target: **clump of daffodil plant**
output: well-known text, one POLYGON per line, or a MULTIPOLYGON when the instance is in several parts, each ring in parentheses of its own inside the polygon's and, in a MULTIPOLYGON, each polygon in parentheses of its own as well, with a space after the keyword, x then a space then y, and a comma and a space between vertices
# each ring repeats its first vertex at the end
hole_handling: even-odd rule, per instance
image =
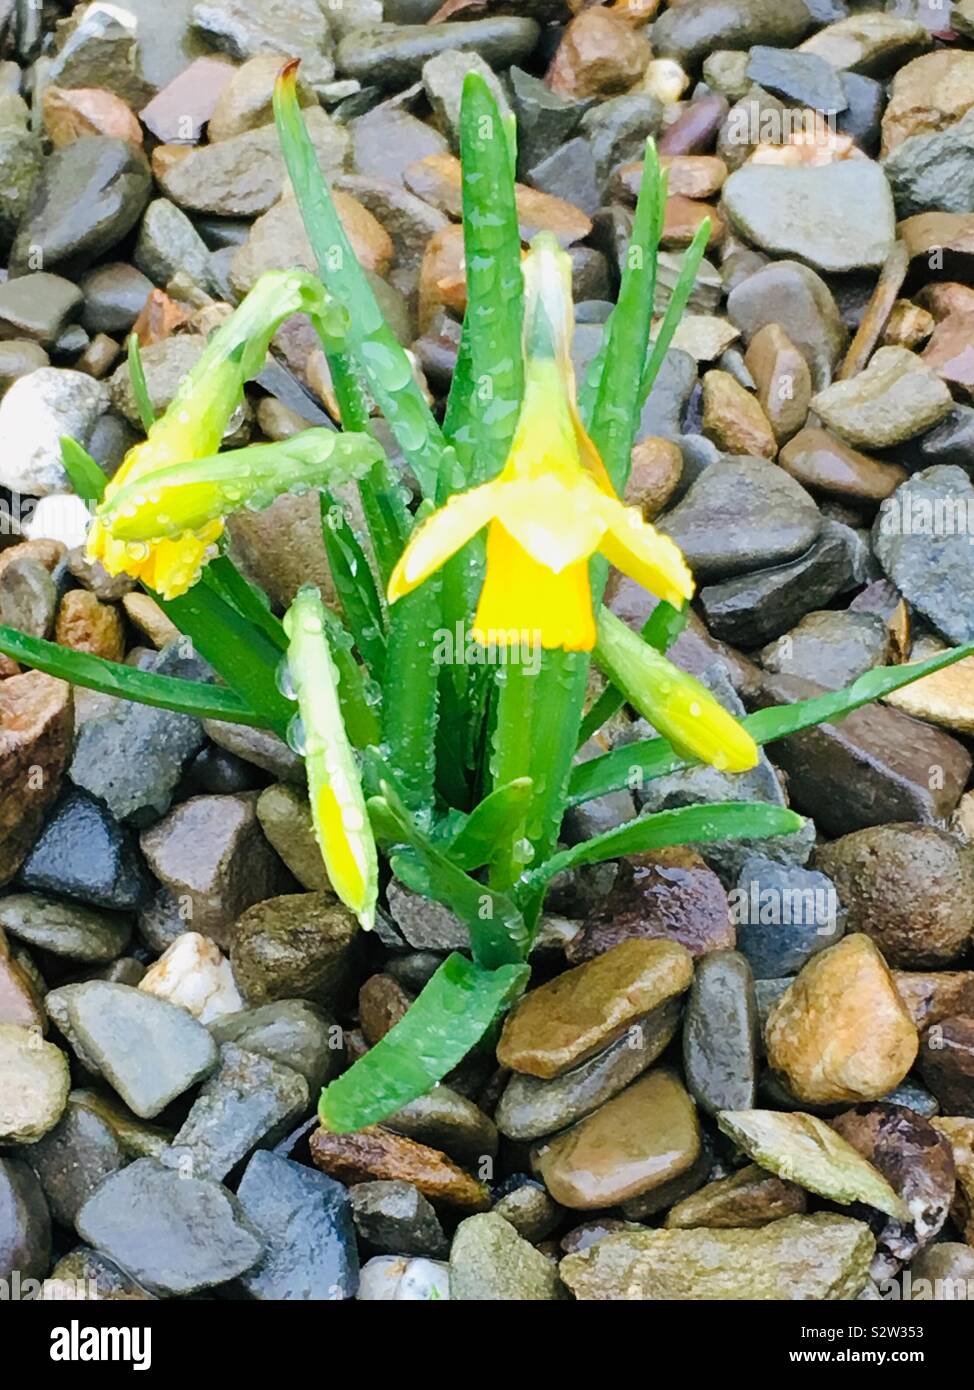
POLYGON ((218 330, 160 418, 154 419, 134 346, 129 359, 146 431, 110 482, 76 442, 64 440, 64 466, 93 511, 87 552, 110 572, 140 580, 223 681, 199 684, 113 663, 0 628, 0 651, 76 683, 152 704, 275 730, 304 756, 314 829, 333 890, 366 930, 373 926, 388 876, 453 910, 469 931, 469 951, 448 955, 400 1023, 324 1091, 320 1108, 324 1125, 346 1131, 382 1120, 447 1076, 525 987, 547 885, 567 869, 661 846, 793 833, 800 819, 782 807, 734 802, 645 815, 568 848, 558 840, 566 808, 703 761, 732 774, 755 766, 760 745, 846 712, 971 652, 959 647, 917 665, 874 670, 845 691, 736 719, 664 654, 684 623, 694 579, 678 547, 622 500, 640 412, 688 300, 710 228, 700 227, 654 340, 651 333, 666 182, 650 143, 625 269, 601 350, 578 387, 572 367, 571 260, 548 234, 522 247, 514 198, 514 134, 479 75, 466 79, 461 120, 467 303, 458 362, 442 423, 432 414, 407 355, 385 322, 336 213, 300 114, 292 63, 279 78, 274 107, 288 170, 320 272, 266 273, 218 330), (302 588, 282 617, 239 572, 223 549, 225 516, 309 488, 321 494, 323 537, 341 607, 329 609, 315 588, 302 588), (296 312, 310 317, 327 356, 342 428, 311 427, 286 441, 221 451, 221 441, 281 322, 296 312), (600 603, 610 563, 655 595, 658 602, 643 633, 633 632, 600 603), (578 751, 627 702, 650 722, 657 736, 579 760, 578 751), (383 414, 408 468, 412 494, 372 433, 373 411, 383 414), (332 494, 356 487, 366 528, 357 532, 332 494), (602 695, 585 709, 591 660, 607 679, 602 695), (443 635, 461 634, 445 661, 443 635))

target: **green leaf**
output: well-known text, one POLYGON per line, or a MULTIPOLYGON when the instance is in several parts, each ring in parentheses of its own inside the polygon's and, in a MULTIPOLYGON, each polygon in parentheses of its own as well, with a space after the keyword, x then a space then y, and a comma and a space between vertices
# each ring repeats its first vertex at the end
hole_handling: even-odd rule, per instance
MULTIPOLYGON (((661 654, 665 654, 686 626, 689 616, 689 605, 685 604, 679 609, 660 599, 640 633, 642 640, 661 654)), ((579 733, 578 744, 582 745, 614 716, 625 702, 625 695, 610 682, 585 716, 579 733)))
POLYGON ((721 804, 690 806, 641 817, 558 853, 527 875, 529 884, 545 884, 564 870, 658 848, 739 838, 761 838, 794 833, 802 827, 802 818, 790 810, 761 803, 729 802, 721 804))
POLYGON ((450 842, 448 850, 449 856, 458 867, 468 871, 475 870, 490 863, 500 851, 508 847, 513 836, 521 832, 533 789, 530 778, 519 778, 495 789, 471 812, 450 842))
POLYGON ((385 1120, 411 1101, 423 1095, 446 1076, 481 1039, 499 1013, 509 1007, 524 988, 529 972, 525 965, 508 965, 489 972, 454 952, 440 965, 404 1017, 372 1048, 322 1093, 319 1111, 323 1126, 336 1133, 350 1132, 385 1120))
POLYGON ((378 887, 377 854, 364 799, 358 766, 343 721, 338 693, 339 678, 327 636, 326 612, 318 590, 311 585, 300 588, 283 622, 289 641, 287 660, 289 678, 295 692, 301 724, 301 735, 315 835, 334 891, 367 930, 373 926, 378 887))
POLYGON ((325 427, 309 429, 279 442, 253 445, 143 473, 124 485, 99 508, 99 518, 119 541, 151 541, 202 529, 210 522, 239 509, 261 510, 284 494, 344 483, 365 474, 380 455, 379 445, 367 434, 339 433, 325 427))
POLYGON ((296 64, 289 64, 275 86, 274 113, 286 165, 322 280, 347 313, 346 347, 393 432, 426 497, 435 498, 440 469, 455 467, 455 457, 448 447, 415 380, 409 358, 385 322, 366 275, 359 264, 337 214, 301 113, 296 90, 296 64))
POLYGON ((101 500, 108 480, 100 466, 82 446, 69 436, 62 436, 60 441, 63 464, 75 494, 90 506, 101 500))
POLYGON ((705 218, 698 228, 690 245, 685 252, 680 272, 669 301, 660 330, 654 343, 642 378, 638 400, 638 406, 640 410, 648 397, 684 313, 695 282, 697 273, 710 237, 711 223, 709 218, 705 218))
POLYGON ((153 673, 68 648, 28 635, 8 626, 0 626, 0 652, 24 665, 88 689, 149 705, 191 715, 200 719, 211 718, 260 727, 267 724, 259 712, 247 706, 234 691, 220 686, 153 673))
POLYGON ((584 405, 589 413, 589 431, 616 490, 621 494, 629 474, 630 458, 642 403, 632 383, 643 380, 655 294, 658 252, 665 210, 666 178, 662 175, 654 142, 649 140, 646 147, 641 185, 635 214, 630 248, 616 305, 607 324, 598 385, 594 392, 586 391, 584 405))
POLYGON ((321 500, 322 533, 330 570, 343 611, 356 644, 374 680, 381 682, 384 676, 386 655, 386 618, 369 561, 346 516, 345 508, 328 493, 323 493, 321 500))
POLYGON ((147 435, 156 419, 155 411, 148 390, 142 361, 139 341, 136 333, 131 333, 127 341, 127 357, 130 379, 137 410, 144 430, 147 435))
POLYGON ((455 389, 465 389, 471 414, 469 437, 462 453, 465 486, 485 481, 499 472, 507 457, 515 428, 523 390, 521 245, 508 141, 496 100, 480 73, 469 72, 464 81, 460 122, 463 216, 467 290, 468 379, 455 389))
POLYGON ((277 674, 281 659, 281 650, 263 631, 245 618, 217 590, 206 583, 199 583, 181 596, 167 600, 154 593, 155 600, 180 631, 187 635, 197 651, 250 708, 258 712, 261 722, 284 738, 293 708, 277 687, 277 674))
POLYGON ((520 912, 508 896, 492 889, 469 876, 418 826, 389 782, 382 781, 382 796, 370 799, 369 809, 377 836, 391 845, 406 845, 411 853, 403 851, 393 856, 393 869, 406 885, 452 909, 469 928, 474 958, 487 970, 522 960, 529 944, 527 931, 520 912))
POLYGON ((438 631, 441 625, 440 608, 441 577, 436 574, 392 606, 389 617, 388 645, 382 695, 382 738, 390 768, 411 810, 433 807, 436 772, 435 744, 437 729, 439 667, 435 659, 438 631))
POLYGON ((236 609, 239 614, 257 627, 282 652, 287 649, 287 641, 281 621, 272 613, 268 599, 264 592, 245 578, 225 553, 214 558, 204 570, 203 581, 236 609))
MULTIPOLYGON (((974 643, 968 643, 917 663, 877 668, 863 675, 842 691, 830 692, 802 701, 757 711, 741 721, 741 725, 760 746, 825 722, 833 722, 856 709, 974 654, 974 643)), ((568 804, 576 805, 599 796, 697 765, 699 760, 680 756, 665 739, 659 738, 626 745, 605 755, 577 765, 572 773, 568 804)))
MULTIPOLYGON (((521 247, 509 139, 493 95, 480 73, 470 72, 464 80, 460 125, 463 214, 467 299, 459 358, 446 408, 444 433, 453 442, 460 464, 458 477, 441 474, 438 502, 443 503, 452 492, 482 482, 498 474, 508 456, 523 392, 521 247)), ((469 627, 483 581, 485 552, 484 536, 477 536, 445 563, 442 581, 443 625, 453 632, 458 622, 469 627)), ((485 685, 484 672, 459 660, 443 669, 441 685, 455 696, 445 700, 444 717, 452 723, 480 730, 485 685)), ((456 739, 462 743, 463 731, 458 729, 456 739)))

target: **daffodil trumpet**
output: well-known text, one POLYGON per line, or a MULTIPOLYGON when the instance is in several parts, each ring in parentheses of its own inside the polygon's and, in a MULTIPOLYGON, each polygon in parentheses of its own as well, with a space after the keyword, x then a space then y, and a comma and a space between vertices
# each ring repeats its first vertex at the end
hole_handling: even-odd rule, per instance
POLYGON ((237 509, 261 510, 285 492, 298 493, 343 484, 363 477, 381 457, 381 447, 367 434, 339 433, 329 428, 312 428, 285 441, 250 446, 152 471, 126 484, 99 508, 98 519, 121 542, 149 542, 199 531, 217 519, 237 509))
POLYGON ((678 547, 619 499, 579 418, 569 349, 572 329, 571 261, 548 233, 537 236, 524 262, 525 304, 523 343, 525 363, 524 396, 509 456, 497 479, 453 497, 414 531, 387 586, 390 603, 413 590, 487 526, 486 573, 474 623, 474 635, 483 644, 532 639, 546 649, 589 650, 595 645, 596 631, 588 561, 597 551, 627 575, 677 607, 693 594, 693 579, 678 547))
POLYGON ((598 615, 595 660, 631 705, 683 756, 696 758, 726 772, 741 772, 756 767, 760 754, 754 739, 701 682, 675 665, 604 607, 598 615))
POLYGON ((365 803, 358 765, 343 722, 338 692, 339 675, 328 644, 325 610, 318 590, 312 586, 301 587, 283 621, 289 644, 286 658, 288 688, 297 701, 299 726, 291 738, 305 759, 314 830, 333 890, 367 930, 373 927, 378 888, 377 853, 365 803))
POLYGON ((308 314, 326 344, 338 343, 348 318, 315 277, 301 270, 265 273, 231 316, 213 335, 166 410, 150 428, 146 440, 130 450, 107 487, 86 541, 89 560, 100 562, 111 575, 130 574, 167 599, 181 595, 197 581, 207 560, 216 554, 223 527, 222 514, 147 543, 124 538, 112 530, 113 502, 120 492, 157 471, 216 455, 229 422, 242 399, 244 383, 261 372, 271 338, 284 320, 298 311, 308 314))

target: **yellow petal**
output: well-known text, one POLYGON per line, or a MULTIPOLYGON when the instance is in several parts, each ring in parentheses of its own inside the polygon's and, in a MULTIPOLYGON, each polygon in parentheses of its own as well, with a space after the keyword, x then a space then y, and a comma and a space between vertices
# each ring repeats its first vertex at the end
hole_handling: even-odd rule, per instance
POLYGON ((150 542, 128 542, 117 540, 96 520, 90 529, 87 544, 87 554, 90 559, 99 561, 110 575, 129 574, 160 594, 165 599, 175 598, 186 592, 197 580, 204 564, 212 556, 223 530, 223 522, 218 519, 197 532, 186 532, 176 538, 150 542))
POLYGON ((603 496, 600 506, 608 527, 599 547, 602 554, 618 569, 661 598, 677 607, 693 596, 694 586, 692 575, 680 550, 672 540, 644 521, 638 509, 626 506, 603 496))
POLYGON ((535 561, 498 521, 489 527, 487 546, 487 570, 473 629, 475 638, 483 644, 510 645, 518 643, 525 648, 541 646, 547 649, 590 650, 595 644, 595 628, 587 560, 571 565, 557 574, 535 561))
POLYGON ((322 784, 317 789, 314 822, 331 884, 338 896, 359 918, 365 930, 372 929, 375 903, 371 900, 369 866, 355 855, 360 842, 349 835, 342 805, 330 784, 322 784))
POLYGON ((596 550, 607 526, 599 508, 600 496, 594 484, 579 473, 578 480, 566 484, 557 475, 499 484, 497 516, 507 530, 537 563, 556 573, 575 563, 587 559, 596 550))
POLYGON ((500 484, 496 481, 453 497, 417 527, 394 569, 389 581, 387 597, 391 604, 413 590, 442 565, 490 521, 494 514, 496 494, 500 484))

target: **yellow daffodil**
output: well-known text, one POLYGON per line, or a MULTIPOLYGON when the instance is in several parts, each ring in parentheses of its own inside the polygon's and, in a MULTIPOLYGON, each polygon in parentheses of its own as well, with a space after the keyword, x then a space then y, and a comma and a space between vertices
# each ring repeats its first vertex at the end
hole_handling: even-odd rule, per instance
POLYGON ((484 527, 488 527, 486 575, 474 624, 474 634, 483 644, 522 641, 527 633, 547 648, 591 650, 596 638, 588 560, 597 551, 637 582, 677 606, 693 593, 692 576, 676 544, 643 521, 640 510, 625 506, 615 493, 596 450, 579 420, 569 348, 572 328, 571 261, 550 235, 540 234, 525 261, 525 391, 508 462, 496 480, 454 497, 417 528, 390 578, 388 597, 392 603, 418 586, 484 527))
POLYGON ((168 515, 160 515, 159 537, 148 541, 125 538, 115 532, 113 504, 119 493, 137 483, 146 483, 145 494, 152 492, 147 480, 160 471, 216 455, 230 419, 240 403, 245 382, 261 371, 271 337, 284 319, 297 312, 307 312, 322 332, 329 335, 340 331, 339 314, 316 279, 301 270, 265 273, 226 323, 213 336, 162 416, 150 427, 146 440, 131 449, 107 487, 87 537, 87 555, 114 576, 125 571, 168 600, 186 592, 198 579, 205 563, 214 555, 224 527, 222 515, 172 534, 168 515))

